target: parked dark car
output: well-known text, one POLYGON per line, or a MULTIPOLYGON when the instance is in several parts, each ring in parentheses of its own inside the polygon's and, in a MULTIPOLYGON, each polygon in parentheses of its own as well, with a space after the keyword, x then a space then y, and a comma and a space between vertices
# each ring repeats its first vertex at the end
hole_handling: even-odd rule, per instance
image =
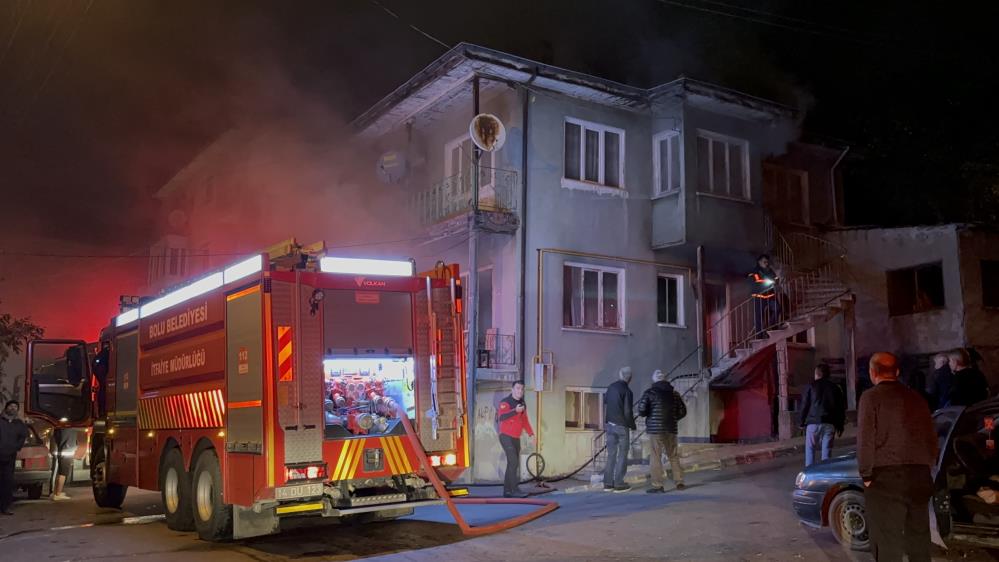
POLYGON ((52 475, 51 466, 52 459, 48 444, 35 426, 28 425, 29 433, 23 447, 16 457, 14 478, 16 487, 25 491, 30 499, 39 499, 45 490, 49 486, 52 475))
MULTIPOLYGON (((940 455, 933 474, 936 491, 931 503, 931 522, 939 533, 935 538, 945 546, 961 544, 999 550, 999 502, 990 504, 976 494, 981 488, 992 488, 999 491, 999 398, 994 398, 968 408, 955 407, 938 410, 933 416, 940 444, 940 455)), ((801 522, 812 527, 829 527, 840 543, 854 550, 867 551, 870 546, 864 503, 863 483, 860 478, 855 454, 851 454, 812 465, 798 474, 792 496, 793 507, 801 522)))

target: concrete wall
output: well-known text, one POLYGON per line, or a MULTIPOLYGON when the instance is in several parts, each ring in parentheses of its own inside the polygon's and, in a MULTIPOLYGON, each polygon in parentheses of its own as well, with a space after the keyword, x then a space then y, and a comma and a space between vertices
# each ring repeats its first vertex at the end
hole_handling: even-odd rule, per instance
POLYGON ((952 225, 936 227, 922 227, 887 229, 867 229, 847 230, 830 233, 828 237, 846 247, 848 266, 848 283, 857 296, 856 314, 857 320, 856 343, 858 358, 879 351, 891 351, 903 354, 926 354, 964 345, 964 309, 956 227, 952 225), (894 317, 889 316, 886 271, 936 262, 942 262, 944 279, 945 309, 894 317))
POLYGON ((983 282, 981 272, 981 260, 999 261, 999 233, 983 230, 960 229, 958 234, 960 249, 960 264, 962 287, 964 294, 964 322, 966 345, 972 347, 982 355, 984 361, 981 367, 989 378, 994 389, 999 385, 999 309, 985 307, 983 303, 983 282))

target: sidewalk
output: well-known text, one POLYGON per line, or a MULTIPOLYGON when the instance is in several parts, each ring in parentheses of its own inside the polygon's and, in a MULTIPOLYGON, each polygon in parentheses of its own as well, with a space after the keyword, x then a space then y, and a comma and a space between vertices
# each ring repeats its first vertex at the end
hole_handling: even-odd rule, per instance
MULTIPOLYGON (((681 465, 686 473, 708 470, 714 470, 737 465, 744 465, 791 455, 804 455, 804 436, 786 440, 752 444, 680 444, 681 465)), ((630 465, 624 482, 633 485, 645 485, 648 479, 649 469, 647 464, 630 465)), ((596 474, 591 477, 590 483, 578 480, 576 485, 570 484, 561 490, 565 493, 592 491, 602 488, 602 475, 596 474)), ((843 436, 835 440, 834 447, 851 447, 856 445, 856 426, 848 425, 845 429, 843 436)))

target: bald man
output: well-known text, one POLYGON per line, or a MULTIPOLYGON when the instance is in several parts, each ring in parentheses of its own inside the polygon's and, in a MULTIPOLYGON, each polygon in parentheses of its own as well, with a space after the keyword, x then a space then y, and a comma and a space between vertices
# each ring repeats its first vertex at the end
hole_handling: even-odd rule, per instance
POLYGON ((857 459, 865 487, 866 510, 876 561, 902 561, 905 553, 911 562, 927 562, 931 561, 928 503, 932 493, 931 469, 936 465, 938 449, 936 432, 924 400, 918 393, 899 382, 898 358, 889 353, 875 353, 870 360, 870 374, 875 387, 862 394, 858 414, 857 459))

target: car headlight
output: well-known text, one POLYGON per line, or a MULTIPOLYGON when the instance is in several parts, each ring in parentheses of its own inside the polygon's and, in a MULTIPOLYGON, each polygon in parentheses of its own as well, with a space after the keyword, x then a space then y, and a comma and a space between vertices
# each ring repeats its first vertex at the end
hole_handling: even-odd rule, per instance
POLYGON ((804 483, 806 479, 806 474, 803 472, 799 472, 796 478, 795 483, 795 487, 800 489, 804 483))

